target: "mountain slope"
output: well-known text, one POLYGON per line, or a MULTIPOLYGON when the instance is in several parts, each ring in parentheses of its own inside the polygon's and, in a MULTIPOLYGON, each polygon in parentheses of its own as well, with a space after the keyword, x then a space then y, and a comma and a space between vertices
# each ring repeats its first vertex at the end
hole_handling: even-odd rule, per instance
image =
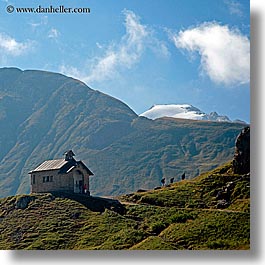
POLYGON ((92 211, 74 200, 54 196, 50 194, 39 194, 25 195, 5 198, 0 200, 0 249, 85 249, 89 250, 102 249, 140 249, 144 250, 153 249, 185 250, 226 249, 234 250, 239 249, 249 249, 250 245, 250 187, 250 174, 241 175, 233 174, 231 164, 227 164, 192 180, 187 180, 156 190, 140 193, 129 194, 120 198, 126 210, 122 215, 109 209, 92 211), (225 200, 228 204, 222 204, 221 191, 229 188, 229 198, 226 194, 225 200))
POLYGON ((90 164, 93 168, 97 168, 97 176, 91 179, 92 194, 109 194, 114 195, 128 193, 140 189, 151 189, 156 186, 160 186, 160 181, 163 177, 166 178, 166 183, 169 183, 170 178, 174 177, 174 181, 179 181, 184 171, 187 178, 191 179, 203 172, 210 170, 220 164, 225 162, 233 157, 235 140, 241 126, 237 124, 223 123, 216 123, 201 121, 184 120, 174 119, 160 119, 153 121, 142 118, 137 118, 132 123, 132 132, 114 143, 105 149, 90 153, 90 164), (113 173, 104 178, 104 172, 108 167, 114 169, 113 173), (102 192, 98 193, 92 187, 95 187, 102 192))
POLYGON ((13 68, 2 68, 0 72, 0 178, 0 197, 29 192, 29 177, 27 173, 43 161, 49 159, 61 158, 66 150, 73 149, 78 158, 85 162, 95 175, 91 181, 91 192, 95 195, 116 195, 131 192, 140 188, 149 189, 159 185, 162 177, 179 179, 181 174, 185 171, 188 178, 192 178, 232 158, 234 150, 234 142, 239 131, 243 128, 242 124, 174 119, 167 118, 152 120, 137 116, 128 106, 116 99, 97 91, 91 89, 79 81, 59 74, 40 71, 23 71, 13 68))
POLYGON ((4 196, 18 192, 28 190, 29 186, 27 172, 44 160, 59 156, 70 147, 78 151, 82 145, 87 149, 102 148, 129 131, 130 123, 137 115, 123 103, 109 96, 89 88, 80 81, 57 74, 38 71, 21 71, 17 69, 1 69, 0 74, 1 86, 0 93, 1 104, 0 127, 2 132, 0 136, 1 150, 0 178, 1 188, 1 195, 4 196), (119 128, 116 133, 112 133, 115 128, 119 128))

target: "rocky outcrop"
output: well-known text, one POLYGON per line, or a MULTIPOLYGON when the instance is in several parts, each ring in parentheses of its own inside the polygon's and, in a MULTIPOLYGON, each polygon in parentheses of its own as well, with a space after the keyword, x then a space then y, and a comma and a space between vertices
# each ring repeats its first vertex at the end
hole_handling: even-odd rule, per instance
POLYGON ((236 143, 235 152, 233 160, 233 170, 235 174, 245 174, 250 172, 250 127, 245 127, 240 133, 236 139, 236 143))
POLYGON ((18 197, 15 203, 15 208, 18 209, 26 209, 31 201, 35 200, 35 197, 33 196, 27 195, 23 195, 20 197, 18 197))
MULTIPOLYGON (((63 198, 67 198, 76 201, 80 203, 92 211, 99 212, 103 212, 107 209, 116 212, 120 214, 124 214, 126 211, 125 207, 121 204, 118 200, 114 199, 99 197, 94 197, 81 194, 72 193, 68 192, 52 192, 53 196, 63 198)), ((72 218, 77 218, 76 216, 72 216, 72 218)))

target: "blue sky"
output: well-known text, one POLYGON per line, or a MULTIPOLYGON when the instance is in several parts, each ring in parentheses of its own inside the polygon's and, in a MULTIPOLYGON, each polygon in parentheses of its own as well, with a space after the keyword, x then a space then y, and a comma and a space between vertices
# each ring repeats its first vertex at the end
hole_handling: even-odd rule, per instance
POLYGON ((60 0, 56 1, 38 0, 0 0, 0 67, 14 66, 23 69, 38 69, 62 73, 82 80, 90 87, 111 95, 123 101, 139 114, 150 108, 153 104, 189 103, 205 112, 216 111, 220 114, 227 115, 232 119, 240 119, 250 122, 250 86, 249 82, 250 24, 250 13, 248 0, 102 0, 60 0), (66 7, 90 7, 90 14, 24 14, 6 12, 6 6, 11 5, 18 7, 49 7, 52 3, 54 7, 62 5, 66 7))

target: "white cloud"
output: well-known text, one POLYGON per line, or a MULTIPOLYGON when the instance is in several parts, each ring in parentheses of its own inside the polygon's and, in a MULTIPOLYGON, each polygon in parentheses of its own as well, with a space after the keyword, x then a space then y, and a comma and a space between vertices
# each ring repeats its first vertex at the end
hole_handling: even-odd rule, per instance
POLYGON ((125 68, 129 69, 139 60, 143 52, 145 45, 146 39, 150 34, 147 28, 139 23, 139 19, 133 12, 129 11, 124 11, 125 17, 125 22, 126 34, 122 38, 119 44, 110 46, 103 57, 98 59, 89 75, 86 77, 86 81, 89 82, 98 81, 106 79, 110 79, 114 77, 118 72, 121 68, 125 68))
POLYGON ((60 35, 60 33, 57 29, 53 28, 48 32, 48 38, 55 39, 57 39, 60 35))
POLYGON ((7 55, 15 56, 19 56, 27 52, 33 48, 33 42, 28 41, 26 42, 19 42, 15 39, 5 34, 1 33, 0 34, 0 50, 2 54, 7 55))
POLYGON ((103 47, 103 45, 98 42, 96 42, 96 46, 100 49, 104 48, 103 47))
MULTIPOLYGON (((85 71, 80 71, 76 68, 65 66, 61 66, 61 71, 66 74, 79 78, 88 83, 103 81, 119 77, 121 71, 129 69, 139 62, 145 50, 148 48, 157 54, 167 56, 168 54, 167 46, 161 41, 155 38, 151 29, 140 23, 140 19, 134 12, 127 10, 123 11, 125 18, 124 27, 125 25, 126 33, 122 37, 119 42, 113 42, 107 47, 103 56, 94 58, 87 64, 85 71)), ((96 44, 99 48, 103 49, 103 46, 96 44)))
POLYGON ((172 34, 171 37, 176 47, 187 50, 191 54, 198 52, 201 57, 201 63, 202 71, 208 75, 213 82, 228 85, 234 85, 248 83, 250 79, 250 43, 248 38, 235 29, 231 29, 227 26, 223 26, 214 22, 212 23, 204 23, 197 27, 182 31, 177 34, 172 34))
POLYGON ((42 16, 38 22, 34 21, 28 22, 28 23, 31 27, 34 32, 37 28, 44 26, 46 26, 48 23, 48 17, 46 16, 42 16))
POLYGON ((66 75, 71 76, 80 80, 81 80, 85 81, 86 77, 78 68, 64 64, 63 63, 60 67, 59 72, 60 72, 66 75))
POLYGON ((242 7, 241 3, 237 2, 239 1, 231 0, 224 0, 224 2, 227 6, 231 15, 236 15, 240 17, 244 16, 243 15, 242 7))

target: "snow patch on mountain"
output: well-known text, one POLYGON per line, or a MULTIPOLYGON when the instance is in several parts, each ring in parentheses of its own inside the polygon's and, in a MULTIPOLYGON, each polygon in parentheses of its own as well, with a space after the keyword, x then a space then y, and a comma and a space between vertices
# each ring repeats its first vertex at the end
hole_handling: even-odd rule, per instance
POLYGON ((153 120, 158 118, 167 117, 178 118, 196 120, 206 120, 210 121, 229 122, 233 122, 226 116, 218 115, 218 113, 214 112, 207 114, 203 112, 197 108, 191 105, 187 104, 170 104, 168 105, 155 105, 150 108, 150 109, 139 115, 139 116, 143 116, 153 120))

